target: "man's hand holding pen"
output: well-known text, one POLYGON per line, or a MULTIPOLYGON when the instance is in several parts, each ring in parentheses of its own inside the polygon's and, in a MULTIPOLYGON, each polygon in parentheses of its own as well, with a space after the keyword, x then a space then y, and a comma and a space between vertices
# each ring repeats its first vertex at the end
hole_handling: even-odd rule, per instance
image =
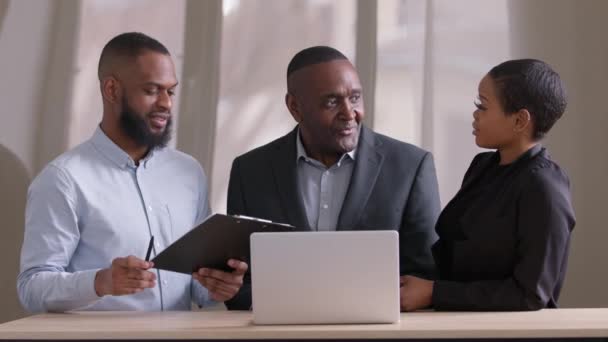
POLYGON ((147 270, 154 266, 153 263, 143 260, 131 255, 127 257, 120 257, 113 260, 112 265, 108 268, 100 270, 96 274, 94 285, 97 296, 114 295, 123 295, 139 293, 145 289, 155 287, 156 283, 156 274, 147 270))
POLYGON ((153 262, 149 262, 154 243, 154 236, 151 236, 148 246, 145 261, 134 256, 114 259, 110 268, 100 270, 96 274, 94 285, 96 293, 100 297, 106 295, 124 295, 137 293, 142 291, 146 288, 153 288, 156 284, 156 274, 147 270, 154 266, 153 262))
MULTIPOLYGON (((123 257, 114 259, 110 267, 97 272, 94 283, 95 290, 98 296, 113 295, 123 295, 139 293, 147 288, 152 288, 156 286, 156 274, 148 270, 154 267, 154 263, 149 261, 153 247, 154 238, 152 235, 146 254, 145 261, 134 256, 123 257)), ((216 301, 225 301, 233 298, 240 289, 243 283, 244 276, 248 269, 247 263, 235 259, 231 259, 226 263, 234 270, 231 272, 226 272, 214 269, 202 268, 193 274, 193 278, 208 290, 212 299, 216 301)))

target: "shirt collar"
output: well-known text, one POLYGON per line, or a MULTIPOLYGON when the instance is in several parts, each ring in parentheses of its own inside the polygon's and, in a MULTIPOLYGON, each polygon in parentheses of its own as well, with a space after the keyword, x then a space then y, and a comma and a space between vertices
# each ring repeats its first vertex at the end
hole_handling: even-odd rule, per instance
MULTIPOLYGON (((312 158, 308 156, 301 139, 300 130, 298 126, 296 141, 296 147, 297 151, 296 158, 296 162, 300 160, 302 158, 307 161, 312 159, 312 158)), ((355 146, 355 148, 351 151, 342 155, 339 159, 337 163, 339 164, 343 161, 345 157, 349 157, 350 159, 354 161, 356 157, 357 146, 355 146)), ((360 132, 360 125, 359 127, 359 134, 360 132)))
MULTIPOLYGON (((122 168, 128 167, 133 168, 137 167, 131 157, 122 149, 117 145, 104 133, 102 129, 98 125, 91 139, 92 144, 106 157, 118 166, 122 168)), ((145 157, 141 159, 139 165, 142 165, 147 168, 157 151, 153 149, 149 151, 145 157)))

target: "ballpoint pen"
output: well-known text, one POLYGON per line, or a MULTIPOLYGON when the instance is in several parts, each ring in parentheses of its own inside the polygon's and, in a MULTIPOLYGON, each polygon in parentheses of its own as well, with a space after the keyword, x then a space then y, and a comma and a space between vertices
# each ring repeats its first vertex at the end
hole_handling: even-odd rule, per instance
POLYGON ((147 251, 145 259, 146 262, 149 261, 151 254, 153 246, 154 240, 154 236, 151 236, 151 237, 147 251))

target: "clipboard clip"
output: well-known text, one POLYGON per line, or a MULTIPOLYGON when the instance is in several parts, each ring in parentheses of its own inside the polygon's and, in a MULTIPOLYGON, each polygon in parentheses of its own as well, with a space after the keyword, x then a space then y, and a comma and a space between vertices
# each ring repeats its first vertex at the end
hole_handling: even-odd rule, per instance
POLYGON ((264 219, 242 215, 234 215, 232 216, 238 219, 240 219, 251 220, 266 223, 273 223, 272 221, 264 219))
MULTIPOLYGON (((238 219, 249 220, 274 225, 278 225, 286 227, 295 228, 295 227, 289 224, 283 223, 274 222, 270 220, 263 219, 244 215, 232 215, 232 217, 237 218, 237 223, 241 223, 238 219)), ((267 228, 267 224, 262 227, 267 228)))

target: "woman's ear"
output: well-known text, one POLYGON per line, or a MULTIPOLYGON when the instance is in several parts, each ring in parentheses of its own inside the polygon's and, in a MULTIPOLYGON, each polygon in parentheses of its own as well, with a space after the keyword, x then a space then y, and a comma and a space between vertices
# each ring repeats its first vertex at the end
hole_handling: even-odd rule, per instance
POLYGON ((513 114, 515 117, 515 124, 514 131, 520 133, 526 131, 526 130, 531 129, 532 125, 531 119, 531 115, 527 109, 520 109, 519 111, 513 114))

